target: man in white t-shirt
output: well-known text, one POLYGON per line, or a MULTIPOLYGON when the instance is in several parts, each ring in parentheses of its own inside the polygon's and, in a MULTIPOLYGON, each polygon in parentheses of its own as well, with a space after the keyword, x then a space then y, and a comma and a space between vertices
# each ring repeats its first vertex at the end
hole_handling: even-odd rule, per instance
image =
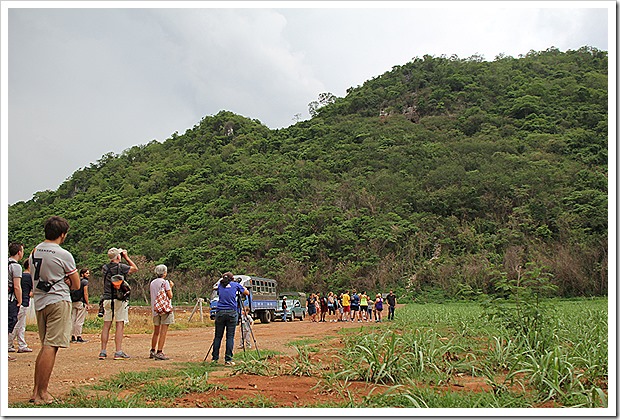
POLYGON ((41 348, 36 360, 34 378, 34 387, 30 402, 37 404, 48 404, 54 401, 48 390, 48 385, 55 362, 58 349, 69 347, 72 326, 71 319, 71 305, 70 289, 78 289, 80 285, 80 279, 72 254, 65 250, 60 245, 65 241, 69 228, 69 223, 64 219, 57 216, 51 216, 44 224, 45 241, 36 246, 30 255, 29 262, 31 268, 34 286, 33 300, 36 313, 41 348))
MULTIPOLYGON (((15 326, 18 320, 18 316, 22 302, 22 292, 21 287, 22 267, 18 262, 23 256, 23 244, 19 243, 11 243, 9 246, 9 252, 10 256, 8 262, 8 318, 9 352, 14 352, 12 336, 15 326)), ((9 355, 8 360, 11 361, 16 361, 15 357, 9 355)))

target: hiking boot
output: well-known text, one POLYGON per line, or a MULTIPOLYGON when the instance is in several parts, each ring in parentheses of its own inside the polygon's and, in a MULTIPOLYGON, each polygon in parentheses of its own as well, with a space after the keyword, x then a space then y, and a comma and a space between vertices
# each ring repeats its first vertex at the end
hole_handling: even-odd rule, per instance
POLYGON ((163 352, 159 351, 160 352, 155 353, 153 357, 156 360, 169 360, 169 356, 168 358, 163 352))
POLYGON ((18 353, 26 353, 34 351, 31 348, 27 347, 23 348, 19 348, 17 352, 18 353))
POLYGON ((78 336, 75 341, 77 343, 84 343, 88 342, 88 340, 84 340, 81 336, 78 336))
POLYGON ((99 356, 99 360, 104 360, 107 356, 107 354, 105 350, 101 350, 101 353, 100 351, 98 358, 99 356))
POLYGON ((114 356, 114 360, 123 360, 128 359, 131 357, 125 353, 122 350, 120 351, 115 352, 114 356))
POLYGON ((70 342, 72 343, 76 341, 76 337, 75 336, 71 336, 71 338, 70 342))
POLYGON ((156 353, 155 350, 151 349, 149 352, 149 359, 153 359, 156 353))

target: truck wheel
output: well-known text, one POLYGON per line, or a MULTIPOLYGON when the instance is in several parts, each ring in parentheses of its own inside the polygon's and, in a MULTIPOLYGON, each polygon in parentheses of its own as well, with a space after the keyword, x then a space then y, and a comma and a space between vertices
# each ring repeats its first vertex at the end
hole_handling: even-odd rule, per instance
POLYGON ((270 311, 265 311, 261 313, 261 318, 260 316, 261 323, 270 323, 272 319, 272 315, 270 311))

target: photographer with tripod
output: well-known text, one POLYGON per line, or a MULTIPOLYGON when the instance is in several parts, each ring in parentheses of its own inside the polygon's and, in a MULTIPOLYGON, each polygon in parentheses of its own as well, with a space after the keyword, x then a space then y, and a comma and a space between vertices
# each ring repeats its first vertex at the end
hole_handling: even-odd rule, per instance
POLYGON ((212 361, 218 362, 221 343, 223 336, 226 329, 226 339, 225 364, 231 366, 235 364, 232 360, 233 354, 235 331, 239 318, 239 303, 236 299, 241 299, 245 296, 249 295, 249 291, 239 283, 235 281, 232 273, 226 271, 219 283, 218 290, 219 299, 215 316, 215 335, 213 343, 212 361))

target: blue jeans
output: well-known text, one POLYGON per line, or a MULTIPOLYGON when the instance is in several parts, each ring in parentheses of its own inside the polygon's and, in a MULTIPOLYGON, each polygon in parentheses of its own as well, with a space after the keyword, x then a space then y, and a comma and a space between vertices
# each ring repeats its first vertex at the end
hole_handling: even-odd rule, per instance
POLYGON ((388 320, 393 320, 394 318, 395 306, 388 306, 389 311, 388 314, 388 320))
POLYGON ((282 321, 287 321, 287 309, 283 309, 282 321))
POLYGON ((238 322, 238 313, 234 310, 222 310, 215 313, 215 336, 213 344, 212 361, 218 361, 221 343, 224 334, 224 330, 226 330, 226 339, 225 362, 232 361, 234 344, 235 329, 238 322))

